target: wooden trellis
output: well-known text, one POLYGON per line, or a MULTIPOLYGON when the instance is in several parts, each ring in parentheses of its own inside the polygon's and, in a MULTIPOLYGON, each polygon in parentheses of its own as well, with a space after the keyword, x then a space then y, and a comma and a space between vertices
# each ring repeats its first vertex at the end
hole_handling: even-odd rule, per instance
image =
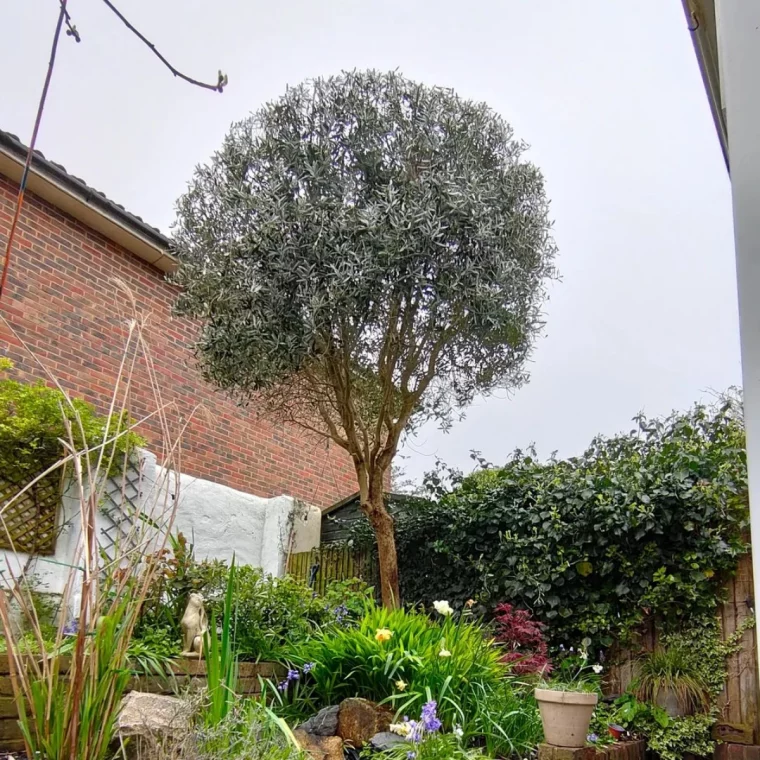
POLYGON ((61 483, 60 474, 56 472, 36 482, 18 498, 14 498, 29 481, 28 475, 16 477, 6 469, 0 476, 0 549, 44 555, 54 554, 58 529, 57 520, 58 510, 61 503, 61 483))

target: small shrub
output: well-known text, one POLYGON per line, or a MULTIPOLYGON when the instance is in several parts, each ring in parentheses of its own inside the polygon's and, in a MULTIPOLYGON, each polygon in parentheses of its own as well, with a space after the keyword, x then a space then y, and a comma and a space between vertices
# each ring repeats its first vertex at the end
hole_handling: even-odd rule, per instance
MULTIPOLYGON (((329 584, 323 596, 319 596, 304 583, 291 577, 276 578, 264 574, 260 569, 244 565, 237 568, 233 616, 236 630, 235 649, 242 660, 279 659, 283 646, 309 638, 316 629, 337 625, 345 626, 354 624, 362 614, 368 601, 372 599, 372 589, 358 578, 329 584)), ((179 638, 180 623, 190 592, 200 592, 204 597, 207 614, 221 619, 230 568, 222 561, 196 561, 192 546, 181 533, 171 538, 171 549, 153 558, 158 579, 144 603, 136 637, 142 639, 150 638, 156 630, 174 631, 179 638)))
POLYGON ((548 675, 552 668, 548 653, 548 645, 544 637, 545 625, 534 619, 529 611, 516 608, 506 602, 496 608, 494 618, 495 640, 504 645, 507 650, 503 657, 503 661, 511 665, 512 672, 522 675, 537 673, 548 675))
POLYGON ((695 665, 693 655, 683 647, 674 645, 665 649, 658 649, 642 659, 639 676, 635 685, 635 691, 638 698, 643 701, 658 704, 660 697, 669 691, 673 693, 683 711, 687 713, 706 712, 710 709, 710 694, 708 686, 702 679, 695 665))
POLYGON ((221 758, 228 760, 303 760, 304 756, 296 745, 293 737, 288 728, 264 707, 253 702, 241 703, 223 720, 213 725, 206 725, 203 721, 186 743, 181 754, 182 760, 217 760, 221 758))

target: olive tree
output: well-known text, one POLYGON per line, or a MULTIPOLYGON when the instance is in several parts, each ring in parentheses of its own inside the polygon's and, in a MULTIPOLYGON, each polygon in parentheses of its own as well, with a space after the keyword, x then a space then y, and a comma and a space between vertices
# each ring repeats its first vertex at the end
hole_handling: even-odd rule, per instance
POLYGON ((445 424, 477 395, 525 382, 525 362, 541 323, 541 310, 554 253, 542 176, 536 167, 522 158, 526 145, 514 139, 511 127, 485 104, 464 100, 450 90, 418 84, 395 73, 353 72, 301 84, 234 126, 208 164, 198 167, 179 205, 174 245, 180 262, 178 312, 199 319, 202 327, 196 350, 206 378, 244 403, 253 399, 259 408, 331 440, 351 457, 356 473, 361 507, 374 529, 377 542, 383 603, 390 606, 398 602, 398 576, 393 521, 384 502, 384 486, 404 432, 431 417, 445 424))

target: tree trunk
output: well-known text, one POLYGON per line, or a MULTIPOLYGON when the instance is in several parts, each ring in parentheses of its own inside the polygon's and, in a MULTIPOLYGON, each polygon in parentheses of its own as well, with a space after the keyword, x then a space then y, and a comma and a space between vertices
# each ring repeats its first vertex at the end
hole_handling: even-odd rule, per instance
POLYGON ((377 544, 381 591, 382 605, 390 610, 400 606, 399 576, 393 517, 389 514, 385 506, 382 492, 371 496, 367 511, 371 523, 373 527, 377 544))

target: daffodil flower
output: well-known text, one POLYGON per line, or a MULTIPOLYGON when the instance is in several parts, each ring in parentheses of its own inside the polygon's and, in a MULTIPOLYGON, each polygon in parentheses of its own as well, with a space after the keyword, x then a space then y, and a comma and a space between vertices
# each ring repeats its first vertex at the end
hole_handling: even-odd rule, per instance
POLYGON ((376 630, 375 638, 378 642, 383 643, 387 642, 391 639, 393 635, 392 631, 386 628, 381 628, 376 630))
POLYGON ((395 686, 397 690, 401 692, 405 691, 408 685, 403 679, 400 679, 395 682, 395 686))
POLYGON ((447 617, 453 615, 454 610, 450 605, 448 601, 440 600, 433 602, 433 606, 438 613, 443 616, 447 617))

